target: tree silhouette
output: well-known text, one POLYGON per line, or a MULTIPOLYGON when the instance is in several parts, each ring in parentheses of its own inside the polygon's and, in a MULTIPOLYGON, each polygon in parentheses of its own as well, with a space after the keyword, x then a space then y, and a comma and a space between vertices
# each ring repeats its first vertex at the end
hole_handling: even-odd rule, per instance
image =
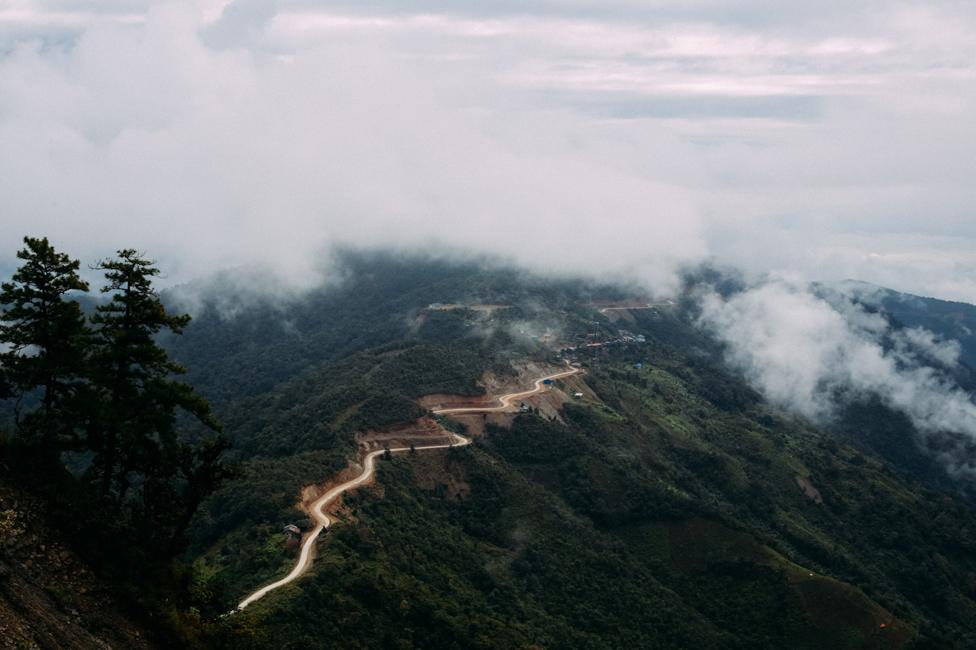
POLYGON ((92 362, 93 381, 99 394, 99 414, 96 431, 91 432, 103 497, 112 493, 121 501, 131 487, 131 476, 141 479, 141 491, 147 512, 158 510, 169 496, 160 487, 180 473, 181 457, 185 454, 177 435, 176 425, 179 410, 188 413, 211 430, 220 430, 210 413, 209 404, 194 392, 191 386, 174 378, 186 370, 170 360, 165 350, 156 341, 157 334, 165 330, 180 334, 189 321, 189 315, 169 315, 152 286, 153 278, 160 273, 154 264, 130 248, 119 251, 116 258, 102 261, 95 268, 104 271, 107 282, 101 292, 112 295, 107 304, 99 305, 92 321, 95 329, 92 362))
POLYGON ((28 439, 38 441, 45 450, 53 452, 78 444, 77 426, 80 422, 74 415, 80 404, 80 393, 84 390, 85 353, 89 332, 80 306, 76 300, 65 299, 71 292, 88 290, 88 284, 78 277, 79 262, 55 250, 46 238, 24 237, 25 248, 16 254, 23 263, 9 281, 0 285, 0 342, 8 347, 0 356, 3 372, 0 378, 0 396, 17 397, 18 429, 28 439), (20 417, 24 400, 36 400, 38 408, 20 417))

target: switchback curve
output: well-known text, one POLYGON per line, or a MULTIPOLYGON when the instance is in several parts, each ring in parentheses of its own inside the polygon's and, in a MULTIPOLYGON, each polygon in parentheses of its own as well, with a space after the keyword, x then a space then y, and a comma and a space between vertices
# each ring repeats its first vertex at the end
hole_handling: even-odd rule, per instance
MULTIPOLYGON (((302 576, 312 564, 312 550, 317 539, 322 532, 331 525, 332 520, 325 512, 325 508, 341 495, 370 481, 375 473, 375 462, 377 457, 387 452, 398 453, 410 451, 411 447, 398 447, 371 451, 364 458, 363 471, 356 477, 330 489, 313 502, 309 508, 309 513, 317 524, 303 539, 299 556, 294 567, 286 576, 255 591, 241 601, 235 611, 240 611, 272 591, 288 584, 302 576)), ((514 401, 543 392, 547 381, 562 378, 581 373, 580 369, 574 368, 535 379, 533 389, 503 395, 498 398, 499 405, 492 407, 472 407, 442 408, 433 410, 433 414, 442 415, 499 412, 509 409, 514 401)), ((458 447, 470 444, 472 439, 453 433, 452 443, 412 447, 414 451, 420 451, 458 447)))

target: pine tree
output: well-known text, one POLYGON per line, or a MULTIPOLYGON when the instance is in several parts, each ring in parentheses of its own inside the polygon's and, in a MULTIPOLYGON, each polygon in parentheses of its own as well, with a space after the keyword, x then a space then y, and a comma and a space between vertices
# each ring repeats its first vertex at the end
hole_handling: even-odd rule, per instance
POLYGON ((7 348, 0 356, 3 371, 0 377, 0 391, 18 399, 18 430, 28 438, 38 440, 46 450, 54 452, 77 444, 79 393, 84 389, 85 359, 89 333, 79 303, 68 298, 70 293, 88 291, 88 284, 78 277, 79 262, 55 250, 46 238, 24 237, 25 248, 16 254, 23 262, 10 281, 0 285, 0 340, 7 348), (36 398, 38 407, 21 418, 20 411, 25 401, 29 403, 36 398))
POLYGON ((100 395, 100 410, 92 434, 96 471, 100 474, 102 496, 112 495, 122 502, 132 485, 133 477, 139 481, 144 510, 148 516, 163 509, 171 491, 170 483, 179 479, 187 451, 177 434, 178 411, 186 412, 212 430, 219 430, 206 400, 194 393, 192 387, 174 378, 186 371, 171 360, 155 338, 164 330, 180 334, 191 319, 188 315, 170 315, 151 284, 160 271, 152 263, 130 248, 118 252, 117 258, 102 261, 96 268, 103 271, 107 282, 101 291, 112 295, 110 301, 98 307, 92 321, 95 328, 95 348, 92 360, 94 382, 100 395))

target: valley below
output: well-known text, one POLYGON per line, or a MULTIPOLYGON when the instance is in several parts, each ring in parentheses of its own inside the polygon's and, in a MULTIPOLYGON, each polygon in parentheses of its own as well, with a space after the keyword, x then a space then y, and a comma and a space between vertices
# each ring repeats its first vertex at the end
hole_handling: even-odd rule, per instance
MULTIPOLYGON (((460 264, 352 255, 346 282, 279 303, 258 301, 229 316, 205 302, 183 335, 163 340, 198 392, 210 400, 231 444, 223 458, 235 471, 201 502, 173 564, 150 575, 112 575, 108 594, 137 594, 109 604, 145 647, 538 648, 970 648, 976 611, 976 513, 965 487, 932 462, 908 420, 882 403, 855 400, 845 416, 830 426, 812 422, 769 402, 727 364, 723 346, 698 325, 695 300, 652 301, 618 286, 539 278, 460 264), (151 578, 158 601, 139 590, 151 578)), ((81 549, 94 574, 111 575, 97 551, 81 549)), ((54 589, 53 611, 77 598, 54 589)), ((65 528, 64 520, 53 507, 51 528, 65 528)), ((43 554, 31 560, 34 572, 47 563, 43 554)), ((23 629, 23 619, 11 618, 7 629, 23 629)), ((130 554, 140 545, 119 539, 130 554)))

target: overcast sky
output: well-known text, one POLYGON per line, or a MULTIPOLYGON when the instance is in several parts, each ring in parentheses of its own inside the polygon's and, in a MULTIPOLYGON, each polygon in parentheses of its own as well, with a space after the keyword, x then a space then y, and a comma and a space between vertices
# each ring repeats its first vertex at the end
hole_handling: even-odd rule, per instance
POLYGON ((970 2, 574 1, 389 2, 221 1, 161 4, 121 0, 0 0, 0 265, 9 265, 23 234, 44 234, 86 262, 126 245, 147 250, 178 280, 253 261, 269 263, 290 277, 302 277, 330 243, 424 246, 437 250, 485 249, 543 269, 630 272, 665 290, 677 265, 710 257, 751 270, 819 280, 855 278, 911 292, 976 302, 976 4, 970 2))

